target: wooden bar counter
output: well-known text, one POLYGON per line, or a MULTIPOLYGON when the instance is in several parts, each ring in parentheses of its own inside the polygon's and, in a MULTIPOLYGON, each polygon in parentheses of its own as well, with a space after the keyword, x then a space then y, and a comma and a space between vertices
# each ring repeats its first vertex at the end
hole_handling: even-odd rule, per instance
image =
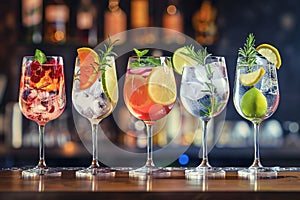
POLYGON ((9 199, 44 199, 83 199, 87 200, 92 198, 103 199, 182 199, 186 200, 195 199, 273 199, 287 200, 294 199, 300 199, 300 172, 279 172, 277 179, 267 179, 249 180, 238 178, 236 172, 227 172, 225 179, 210 179, 195 181, 186 180, 183 175, 181 176, 180 172, 170 178, 154 178, 148 177, 144 179, 129 178, 126 173, 116 173, 116 176, 111 178, 101 178, 79 179, 75 177, 75 170, 71 169, 64 169, 61 177, 39 177, 31 179, 25 179, 21 177, 21 170, 0 170, 0 200, 9 199))

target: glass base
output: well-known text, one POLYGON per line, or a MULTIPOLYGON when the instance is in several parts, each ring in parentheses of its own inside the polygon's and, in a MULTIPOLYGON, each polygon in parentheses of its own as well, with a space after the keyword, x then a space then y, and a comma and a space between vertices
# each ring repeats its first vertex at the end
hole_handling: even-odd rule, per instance
POLYGON ((104 177, 102 178, 114 177, 115 175, 115 171, 108 169, 110 168, 104 168, 100 167, 98 168, 88 168, 80 170, 79 170, 75 172, 76 178, 85 178, 100 177, 98 178, 104 177))
POLYGON ((146 165, 142 167, 134 170, 129 171, 129 177, 139 178, 143 178, 148 176, 149 175, 155 178, 166 178, 171 176, 171 172, 168 170, 154 166, 150 166, 146 165))
POLYGON ((50 167, 43 168, 39 167, 35 167, 35 168, 23 170, 22 173, 22 177, 25 178, 34 178, 42 176, 49 177, 59 177, 63 174, 62 173, 59 169, 55 168, 48 168, 50 167))
POLYGON ((225 178, 226 174, 226 172, 220 168, 212 167, 197 167, 197 168, 186 170, 185 171, 185 177, 188 179, 212 179, 225 178))
POLYGON ((242 178, 249 179, 255 178, 259 179, 270 178, 277 178, 277 171, 272 168, 266 167, 249 167, 251 168, 240 170, 238 172, 238 176, 242 178))

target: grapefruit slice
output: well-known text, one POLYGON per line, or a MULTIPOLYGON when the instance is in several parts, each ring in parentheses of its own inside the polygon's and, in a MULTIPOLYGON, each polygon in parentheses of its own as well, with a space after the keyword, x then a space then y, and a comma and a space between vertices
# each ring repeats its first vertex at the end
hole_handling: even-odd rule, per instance
POLYGON ((83 90, 88 89, 97 79, 100 75, 101 73, 101 69, 99 63, 100 63, 99 59, 99 55, 92 49, 87 47, 84 47, 77 49, 78 57, 80 61, 79 63, 80 67, 80 73, 79 77, 80 81, 80 89, 83 90))

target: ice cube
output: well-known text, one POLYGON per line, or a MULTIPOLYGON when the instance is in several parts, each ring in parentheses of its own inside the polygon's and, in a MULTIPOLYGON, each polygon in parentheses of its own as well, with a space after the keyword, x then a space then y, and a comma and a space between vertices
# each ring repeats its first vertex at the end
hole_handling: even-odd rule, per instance
POLYGON ((29 92, 27 99, 28 102, 30 102, 37 98, 38 93, 37 92, 36 90, 29 90, 28 94, 29 92))
POLYGON ((96 118, 102 115, 108 111, 109 109, 109 105, 108 107, 109 102, 106 100, 100 99, 96 100, 96 98, 93 102, 92 106, 94 115, 95 118, 96 116, 96 118))
POLYGON ((100 87, 101 82, 97 80, 96 81, 92 86, 91 84, 91 87, 86 91, 88 92, 90 96, 94 96, 96 98, 100 97, 102 92, 101 85, 100 87))
POLYGON ((196 100, 201 98, 207 94, 206 92, 203 92, 203 90, 206 90, 205 85, 200 83, 201 82, 191 82, 185 83, 186 82, 182 83, 180 93, 181 91, 181 96, 192 100, 196 100))
POLYGON ((257 65, 264 65, 262 66, 267 65, 269 64, 269 62, 265 57, 261 56, 256 56, 256 61, 257 65))
POLYGON ((83 112, 89 109, 93 102, 94 98, 89 94, 85 91, 81 91, 75 94, 75 101, 77 106, 79 106, 82 111, 83 112))
POLYGON ((229 91, 227 90, 229 89, 226 81, 225 78, 219 78, 217 79, 213 79, 213 83, 212 81, 213 84, 216 88, 218 94, 223 94, 229 91))
POLYGON ((218 63, 217 62, 209 64, 211 65, 211 69, 213 74, 213 79, 225 78, 223 77, 225 76, 224 69, 225 67, 221 65, 223 63, 218 63))
POLYGON ((203 82, 207 82, 209 81, 207 71, 205 68, 205 66, 197 66, 197 69, 195 71, 195 76, 198 81, 203 82))

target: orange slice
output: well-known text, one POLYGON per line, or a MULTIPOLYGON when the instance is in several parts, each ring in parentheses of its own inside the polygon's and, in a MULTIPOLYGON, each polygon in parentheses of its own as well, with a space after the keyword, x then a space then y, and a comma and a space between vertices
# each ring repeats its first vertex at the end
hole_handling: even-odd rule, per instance
POLYGON ((80 89, 83 90, 84 90, 90 87, 97 79, 100 76, 101 72, 99 64, 100 63, 98 54, 92 49, 91 49, 87 47, 84 47, 77 49, 78 56, 80 60, 80 77, 79 75, 80 83, 80 89))

